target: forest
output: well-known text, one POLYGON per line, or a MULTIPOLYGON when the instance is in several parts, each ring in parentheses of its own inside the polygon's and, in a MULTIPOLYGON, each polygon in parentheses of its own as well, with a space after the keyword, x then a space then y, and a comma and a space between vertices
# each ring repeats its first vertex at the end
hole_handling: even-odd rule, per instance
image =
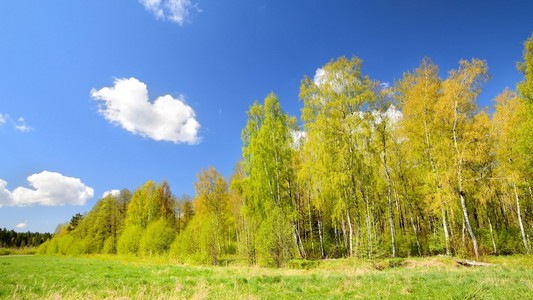
POLYGON ((248 121, 242 132, 242 157, 230 178, 225 178, 212 167, 199 171, 195 185, 195 196, 174 196, 167 182, 148 181, 132 192, 126 189, 103 198, 85 215, 77 214, 67 223, 60 226, 54 236, 39 247, 39 254, 80 255, 98 253, 143 256, 166 255, 188 263, 220 264, 225 260, 240 259, 252 265, 283 266, 293 259, 309 260, 346 257, 369 258, 441 255, 471 257, 502 254, 530 253, 533 227, 533 35, 524 43, 523 60, 517 65, 524 78, 514 90, 507 89, 494 99, 493 107, 478 107, 477 100, 490 76, 486 62, 478 59, 462 60, 441 79, 438 67, 428 58, 422 59, 420 65, 389 86, 363 74, 362 59, 341 57, 326 64, 315 78, 305 77, 301 82, 299 98, 303 105, 300 120, 283 112, 276 94, 269 94, 262 102, 255 102, 247 111, 248 121))
POLYGON ((16 248, 33 247, 37 247, 47 240, 51 239, 52 235, 50 233, 26 232, 17 232, 13 230, 8 230, 5 228, 0 228, 0 248, 16 248))

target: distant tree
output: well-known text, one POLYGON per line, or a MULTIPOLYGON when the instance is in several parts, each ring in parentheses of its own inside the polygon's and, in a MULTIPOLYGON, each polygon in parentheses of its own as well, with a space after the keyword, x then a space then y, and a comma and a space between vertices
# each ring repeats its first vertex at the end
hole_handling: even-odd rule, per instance
POLYGON ((221 174, 216 171, 213 167, 209 167, 208 170, 203 170, 197 175, 198 179, 195 185, 196 195, 194 201, 195 213, 195 217, 203 221, 202 233, 204 245, 204 249, 211 259, 212 264, 218 264, 218 258, 222 250, 224 242, 227 236, 227 221, 229 217, 229 203, 228 186, 221 174))
POLYGON ((85 216, 80 213, 76 213, 71 219, 71 220, 68 225, 67 229, 69 232, 75 230, 83 218, 85 216))

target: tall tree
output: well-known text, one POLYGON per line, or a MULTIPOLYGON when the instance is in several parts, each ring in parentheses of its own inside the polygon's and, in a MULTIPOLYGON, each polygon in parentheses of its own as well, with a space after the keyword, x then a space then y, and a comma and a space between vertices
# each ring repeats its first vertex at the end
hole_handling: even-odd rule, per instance
POLYGON ((488 78, 487 64, 483 61, 475 59, 469 61, 463 60, 459 62, 459 69, 450 71, 448 77, 443 83, 443 95, 438 104, 438 112, 437 116, 442 125, 443 136, 450 142, 450 148, 441 154, 452 158, 453 167, 449 169, 453 174, 453 181, 452 185, 456 195, 459 197, 464 221, 472 242, 475 256, 479 257, 479 248, 476 236, 471 222, 467 204, 467 193, 465 187, 465 167, 468 155, 467 148, 473 141, 467 138, 476 110, 476 99, 482 89, 482 85, 488 78))
MULTIPOLYGON (((429 58, 424 58, 418 68, 413 72, 406 72, 402 79, 395 84, 395 97, 403 113, 403 117, 400 122, 400 134, 407 139, 406 143, 408 159, 417 166, 417 172, 423 186, 421 190, 428 207, 440 214, 445 244, 446 255, 451 255, 448 213, 450 209, 446 194, 444 190, 446 178, 444 174, 446 170, 446 161, 439 159, 439 155, 444 149, 442 134, 439 130, 439 122, 437 118, 438 104, 441 100, 442 94, 442 80, 438 74, 438 67, 432 63, 429 58)), ((431 209, 425 213, 432 213, 431 209)))
MULTIPOLYGON (((244 144, 243 151, 243 167, 247 176, 244 186, 245 208, 249 223, 261 227, 269 226, 264 222, 273 211, 275 207, 279 208, 278 212, 282 213, 286 219, 290 220, 296 246, 301 251, 301 240, 294 217, 295 199, 295 173, 292 167, 293 155, 293 138, 292 133, 296 128, 296 121, 294 117, 290 117, 282 111, 278 98, 273 94, 269 94, 264 101, 264 105, 254 103, 248 112, 248 122, 242 134, 244 144)), ((288 231, 284 228, 276 227, 267 227, 262 230, 263 234, 256 238, 287 238, 282 235, 288 231)), ((288 247, 283 243, 263 243, 262 245, 268 247, 288 247)), ((287 252, 289 249, 276 249, 274 253, 287 252)), ((268 254, 274 251, 267 250, 260 253, 268 254)), ((269 261, 265 258, 259 258, 264 261, 269 261)), ((259 243, 250 243, 254 245, 259 245, 259 243)), ((287 225, 285 222, 280 225, 287 225)))
POLYGON ((364 171, 365 140, 370 132, 369 114, 364 114, 363 110, 368 110, 368 105, 375 101, 374 84, 368 77, 363 75, 361 68, 362 61, 356 57, 349 59, 342 57, 329 63, 319 70, 314 79, 306 78, 302 81, 300 92, 300 99, 305 103, 301 113, 307 135, 304 147, 304 169, 309 178, 313 196, 317 207, 319 211, 325 208, 325 201, 331 202, 334 222, 340 223, 344 233, 347 224, 349 234, 343 234, 347 239, 346 247, 348 256, 357 256, 359 243, 361 194, 361 188, 368 184, 360 180, 365 177, 360 173, 364 171), (356 236, 355 247, 353 240, 356 236))
MULTIPOLYGON (((521 135, 524 123, 528 122, 527 102, 512 91, 506 90, 495 99, 496 103, 493 119, 494 126, 493 127, 497 142, 496 144, 497 166, 496 170, 498 175, 511 187, 516 206, 517 217, 525 250, 529 252, 530 248, 526 233, 522 216, 520 197, 517 185, 527 185, 527 179, 522 171, 523 166, 527 164, 528 154, 521 151, 519 144, 524 137, 521 135)), ((528 138, 533 138, 531 134, 528 138)))
POLYGON ((227 184, 221 174, 216 171, 213 167, 209 167, 208 170, 202 170, 198 176, 198 179, 195 185, 196 196, 194 200, 194 204, 196 213, 195 217, 211 225, 202 228, 201 234, 204 238, 206 252, 210 257, 212 264, 217 265, 219 256, 222 251, 222 243, 224 243, 227 233, 227 222, 230 215, 229 208, 229 197, 227 184))

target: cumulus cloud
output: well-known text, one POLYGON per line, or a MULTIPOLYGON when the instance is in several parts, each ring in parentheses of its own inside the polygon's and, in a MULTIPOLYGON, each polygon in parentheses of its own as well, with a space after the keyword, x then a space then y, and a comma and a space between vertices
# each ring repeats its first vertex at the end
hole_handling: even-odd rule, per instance
POLYGON ((182 25, 187 21, 188 21, 192 12, 199 12, 201 11, 196 4, 193 3, 189 0, 138 0, 144 6, 146 10, 154 14, 155 18, 159 20, 168 20, 177 24, 182 25))
POLYGON ((104 198, 108 196, 109 195, 111 195, 115 197, 120 195, 120 190, 118 190, 114 189, 114 190, 105 191, 103 194, 102 198, 104 198))
POLYGON ((20 223, 16 225, 15 226, 15 227, 21 229, 26 227, 27 225, 27 223, 26 223, 22 222, 24 223, 20 223))
POLYGON ((100 114, 106 119, 112 123, 120 126, 130 132, 136 134, 158 141, 170 141, 176 143, 182 143, 195 144, 199 142, 198 132, 200 127, 199 123, 195 118, 195 113, 193 109, 186 104, 183 95, 177 98, 167 95, 159 97, 153 102, 149 101, 147 86, 142 82, 133 77, 128 79, 116 79, 113 87, 105 87, 99 90, 92 89, 91 95, 96 101, 101 101, 99 109, 100 114))
POLYGON ((30 176, 27 179, 31 188, 22 187, 18 187, 11 192, 7 187, 7 182, 0 179, 0 208, 2 205, 11 206, 27 206, 36 205, 51 206, 74 205, 84 205, 94 194, 94 190, 82 183, 80 179, 66 176, 55 172, 44 171, 30 176))
POLYGON ((3 204, 8 204, 12 202, 12 197, 11 193, 7 188, 7 182, 1 179, 0 180, 0 206, 1 208, 3 204))

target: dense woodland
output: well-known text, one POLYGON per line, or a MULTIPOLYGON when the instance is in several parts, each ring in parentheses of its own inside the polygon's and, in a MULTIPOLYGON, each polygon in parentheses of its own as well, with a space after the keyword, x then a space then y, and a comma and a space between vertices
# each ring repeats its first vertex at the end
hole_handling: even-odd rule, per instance
POLYGON ((17 248, 32 247, 36 247, 40 245, 46 241, 52 238, 52 236, 50 233, 26 232, 17 232, 13 230, 8 230, 5 228, 0 228, 0 248, 17 248))
POLYGON ((89 253, 129 254, 138 256, 169 255, 181 261, 218 264, 225 259, 245 259, 251 264, 282 266, 292 258, 315 259, 346 257, 387 257, 422 256, 439 254, 477 257, 488 254, 531 253, 533 222, 533 35, 526 41, 522 62, 517 65, 524 77, 515 90, 506 90, 496 97, 493 108, 479 108, 475 103, 489 77, 487 62, 477 59, 463 60, 444 78, 439 77, 439 67, 426 58, 413 70, 389 87, 363 74, 359 57, 339 58, 326 64, 316 78, 303 78, 300 90, 303 129, 299 127, 297 119, 284 113, 276 96, 272 94, 250 106, 246 127, 242 130, 243 154, 230 179, 226 179, 212 167, 198 173, 194 197, 173 195, 168 184, 149 181, 134 191, 123 190, 119 195, 109 195, 102 199, 85 215, 75 215, 69 223, 62 225, 54 237, 39 248, 39 253, 73 255, 89 253))

